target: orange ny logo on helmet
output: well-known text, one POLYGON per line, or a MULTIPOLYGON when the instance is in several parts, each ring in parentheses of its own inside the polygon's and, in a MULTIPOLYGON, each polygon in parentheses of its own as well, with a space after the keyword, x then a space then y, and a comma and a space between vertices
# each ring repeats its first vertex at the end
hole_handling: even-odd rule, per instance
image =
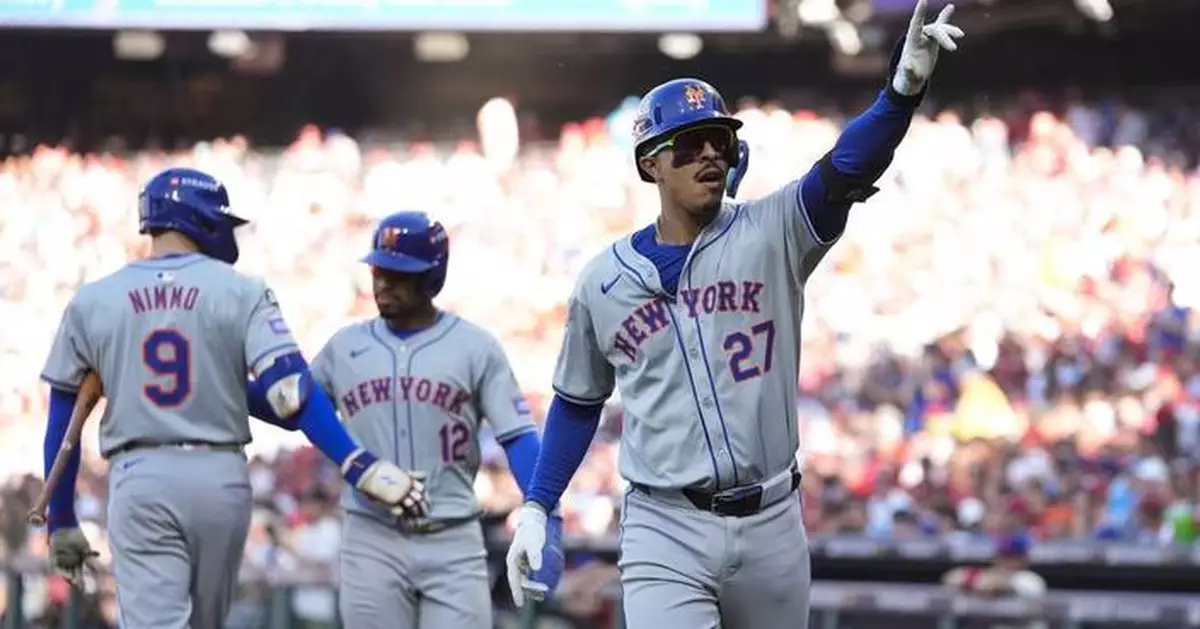
POLYGON ((702 86, 695 84, 684 87, 684 98, 692 109, 702 109, 705 105, 707 92, 702 86))
POLYGON ((376 245, 377 249, 393 250, 397 245, 403 233, 402 229, 395 227, 387 227, 381 230, 376 245))

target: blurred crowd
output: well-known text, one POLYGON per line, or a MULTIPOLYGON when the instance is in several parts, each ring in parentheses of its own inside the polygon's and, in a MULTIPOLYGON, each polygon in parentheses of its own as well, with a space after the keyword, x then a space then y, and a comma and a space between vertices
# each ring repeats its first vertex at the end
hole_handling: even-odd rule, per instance
MULTIPOLYGON (((1200 306, 1200 176, 1170 160, 1171 138, 1152 113, 1118 105, 1016 100, 1008 109, 967 117, 949 109, 917 118, 871 202, 853 209, 847 232, 809 282, 798 406, 802 417, 805 516, 813 533, 872 535, 876 539, 1006 534, 1038 539, 1107 539, 1152 544, 1194 544, 1200 515, 1200 371, 1194 307, 1200 306)), ((0 164, 0 320, 0 474, 19 485, 23 474, 39 469, 46 392, 36 379, 64 305, 81 283, 100 277, 147 250, 135 227, 137 185, 166 164, 190 164, 226 180, 238 212, 253 220, 241 236, 241 270, 267 277, 305 351, 311 356, 340 325, 374 315, 363 255, 373 220, 402 208, 426 209, 448 226, 453 244, 448 285, 438 304, 484 326, 500 338, 538 417, 544 413, 564 318, 564 304, 580 266, 600 247, 653 219, 658 210, 656 190, 635 177, 628 141, 632 104, 628 101, 608 117, 565 126, 557 143, 522 144, 513 106, 497 98, 479 111, 478 136, 454 146, 360 142, 334 129, 304 128, 290 147, 277 151, 254 148, 241 136, 214 140, 182 152, 81 155, 48 145, 0 164)), ((247 569, 327 569, 337 546, 337 474, 292 435, 258 425, 252 475, 261 506, 247 552, 247 569)), ((832 145, 845 118, 745 100, 738 110, 754 156, 741 196, 757 197, 807 170, 832 145)), ((599 538, 615 532, 623 484, 614 470, 621 413, 614 399, 599 438, 563 500, 569 532, 599 538)), ((499 446, 485 433, 478 497, 498 523, 520 499, 499 446)), ((104 464, 89 455, 79 493, 79 514, 103 537, 104 464)), ((303 604, 329 612, 330 601, 311 591, 303 604)), ((25 543, 36 550, 43 542, 35 531, 25 543)))

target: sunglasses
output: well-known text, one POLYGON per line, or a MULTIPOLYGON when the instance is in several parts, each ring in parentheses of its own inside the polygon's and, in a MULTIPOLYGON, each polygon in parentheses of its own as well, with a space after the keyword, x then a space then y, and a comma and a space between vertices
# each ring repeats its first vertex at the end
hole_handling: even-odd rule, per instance
POLYGON ((704 125, 686 129, 669 137, 646 152, 644 157, 652 157, 665 150, 673 150, 672 165, 677 168, 697 161, 707 145, 711 145, 731 167, 737 165, 737 137, 735 132, 727 126, 719 125, 704 125))

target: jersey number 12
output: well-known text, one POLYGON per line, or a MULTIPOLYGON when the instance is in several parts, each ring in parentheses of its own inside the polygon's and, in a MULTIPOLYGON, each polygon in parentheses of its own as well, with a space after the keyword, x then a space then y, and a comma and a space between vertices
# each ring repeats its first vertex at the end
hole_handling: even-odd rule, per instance
POLYGON ((145 384, 142 389, 146 398, 157 407, 166 409, 178 407, 187 400, 191 392, 190 370, 190 343, 184 334, 174 328, 160 328, 152 331, 144 339, 142 345, 142 361, 147 370, 160 381, 145 384))
POLYGON ((750 334, 740 331, 729 334, 724 340, 723 347, 729 355, 729 365, 734 381, 740 382, 758 377, 771 371, 775 330, 773 320, 767 320, 750 327, 750 334), (764 345, 764 354, 760 363, 751 357, 757 345, 764 345))

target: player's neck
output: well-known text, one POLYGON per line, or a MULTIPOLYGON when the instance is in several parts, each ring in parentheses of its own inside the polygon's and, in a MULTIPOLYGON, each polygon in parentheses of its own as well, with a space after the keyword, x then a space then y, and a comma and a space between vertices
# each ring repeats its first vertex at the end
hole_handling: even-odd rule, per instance
POLYGON ((409 332, 414 330, 418 330, 430 327, 437 321, 439 314, 438 309, 431 304, 426 307, 423 307, 415 311, 404 316, 385 319, 385 323, 393 330, 403 332, 409 332))
POLYGON ((711 221, 713 217, 706 217, 702 219, 677 208, 664 208, 656 222, 656 236, 659 244, 668 245, 689 245, 694 242, 700 233, 711 221))
POLYGON ((199 248, 192 240, 181 234, 174 232, 165 232, 152 237, 149 257, 154 258, 199 252, 199 248))

